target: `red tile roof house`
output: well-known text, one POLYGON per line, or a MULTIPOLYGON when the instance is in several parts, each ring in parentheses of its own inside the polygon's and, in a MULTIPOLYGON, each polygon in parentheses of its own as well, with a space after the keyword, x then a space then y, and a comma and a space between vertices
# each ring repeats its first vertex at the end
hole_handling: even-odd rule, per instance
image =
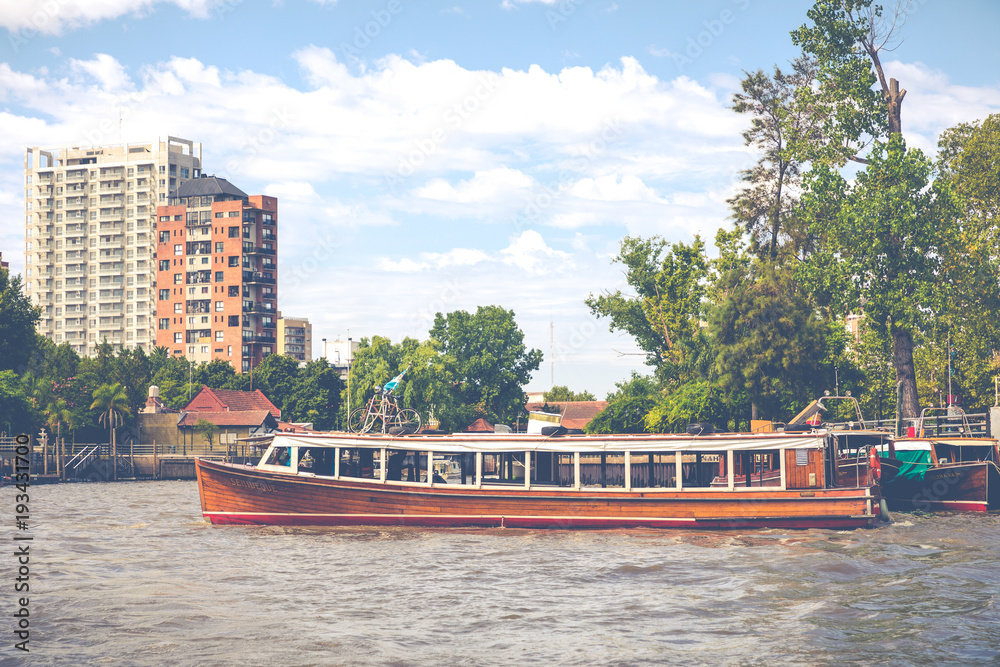
POLYGON ((190 412, 224 412, 266 410, 278 421, 281 417, 281 412, 259 389, 251 392, 221 389, 212 389, 204 385, 201 390, 189 401, 184 410, 190 412))
POLYGON ((245 447, 236 440, 279 430, 281 411, 259 390, 248 392, 235 390, 213 389, 204 386, 182 410, 177 425, 186 446, 209 453, 215 453, 216 449, 223 453, 227 452, 227 446, 236 446, 241 452, 245 447), (194 428, 199 420, 205 420, 216 425, 220 430, 211 446, 194 428))
MULTIPOLYGON (((548 402, 549 407, 558 407, 562 416, 561 425, 569 429, 582 429, 600 412, 608 405, 607 401, 579 401, 575 402, 548 402)), ((541 402, 527 403, 525 408, 528 412, 541 410, 545 403, 541 402)))

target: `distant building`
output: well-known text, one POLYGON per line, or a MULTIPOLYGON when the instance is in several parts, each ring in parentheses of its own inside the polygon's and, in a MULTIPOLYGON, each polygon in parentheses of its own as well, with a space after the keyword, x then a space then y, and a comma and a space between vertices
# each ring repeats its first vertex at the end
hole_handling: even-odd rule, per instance
POLYGON ((36 331, 57 343, 67 342, 78 354, 91 355, 104 338, 112 345, 150 349, 156 344, 155 302, 156 205, 166 203, 170 192, 189 179, 199 177, 201 166, 201 144, 170 136, 156 141, 102 146, 27 147, 24 164, 25 182, 25 292, 43 312, 36 331))
POLYGON ((157 330, 156 343, 192 361, 207 362, 216 359, 228 360, 238 372, 248 372, 269 354, 278 352, 277 325, 277 199, 261 195, 249 196, 224 178, 204 176, 182 184, 172 195, 168 204, 157 208, 157 330))
POLYGON ((283 317, 279 311, 277 323, 278 354, 282 354, 293 357, 301 362, 307 362, 312 360, 312 326, 307 318, 299 318, 283 317))
POLYGON ((350 360, 353 358, 360 346, 359 342, 348 338, 347 341, 336 340, 332 341, 323 340, 322 344, 323 346, 322 355, 332 367, 338 371, 342 379, 346 379, 348 372, 350 360))
POLYGON ((2 257, 2 251, 0 251, 0 268, 9 270, 9 262, 3 260, 2 257))
POLYGON ((864 314, 857 314, 851 313, 846 316, 845 321, 845 329, 851 334, 855 341, 860 341, 862 323, 864 318, 864 314))

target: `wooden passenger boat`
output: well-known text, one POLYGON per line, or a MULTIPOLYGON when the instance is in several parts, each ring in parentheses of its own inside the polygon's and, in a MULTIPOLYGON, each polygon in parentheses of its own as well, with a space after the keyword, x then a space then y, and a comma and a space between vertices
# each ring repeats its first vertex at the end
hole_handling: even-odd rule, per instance
POLYGON ((959 437, 930 437, 926 438, 903 438, 895 440, 886 458, 898 462, 899 470, 896 475, 883 481, 883 493, 891 509, 918 509, 926 511, 984 511, 1000 509, 1000 451, 996 440, 991 438, 959 437))
POLYGON ((380 435, 339 433, 276 435, 257 465, 232 464, 197 459, 196 468, 203 513, 214 524, 485 526, 556 528, 678 527, 687 528, 850 528, 872 526, 879 518, 880 489, 866 474, 860 483, 839 484, 832 464, 838 460, 837 440, 823 431, 809 434, 552 436, 518 434, 380 435), (755 467, 778 483, 754 486, 755 467), (711 486, 721 478, 726 484, 721 488, 711 486))
POLYGON ((1000 450, 995 438, 973 436, 967 416, 958 405, 924 409, 908 437, 896 438, 887 449, 880 450, 884 471, 887 465, 894 474, 883 474, 881 482, 884 497, 891 509, 918 509, 928 511, 986 511, 1000 508, 1000 450))

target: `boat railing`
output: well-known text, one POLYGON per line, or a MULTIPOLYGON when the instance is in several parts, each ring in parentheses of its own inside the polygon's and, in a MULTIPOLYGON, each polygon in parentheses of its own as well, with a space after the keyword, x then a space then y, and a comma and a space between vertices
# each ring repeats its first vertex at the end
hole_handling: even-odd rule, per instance
POLYGON ((95 444, 82 450, 82 451, 78 453, 66 464, 66 468, 75 471, 86 466, 91 460, 97 457, 100 451, 101 447, 99 444, 95 444))

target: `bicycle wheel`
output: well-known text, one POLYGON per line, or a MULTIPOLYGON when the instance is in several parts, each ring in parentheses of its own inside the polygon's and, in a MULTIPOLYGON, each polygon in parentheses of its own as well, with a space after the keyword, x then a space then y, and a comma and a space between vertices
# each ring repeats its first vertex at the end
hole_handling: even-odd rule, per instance
POLYGON ((419 431, 421 424, 421 418, 418 412, 412 409, 400 409, 394 420, 395 426, 404 428, 406 432, 413 433, 419 431))
POLYGON ((348 426, 349 432, 358 433, 363 432, 362 429, 365 423, 365 418, 367 415, 367 408, 362 407, 354 410, 349 417, 348 426))

